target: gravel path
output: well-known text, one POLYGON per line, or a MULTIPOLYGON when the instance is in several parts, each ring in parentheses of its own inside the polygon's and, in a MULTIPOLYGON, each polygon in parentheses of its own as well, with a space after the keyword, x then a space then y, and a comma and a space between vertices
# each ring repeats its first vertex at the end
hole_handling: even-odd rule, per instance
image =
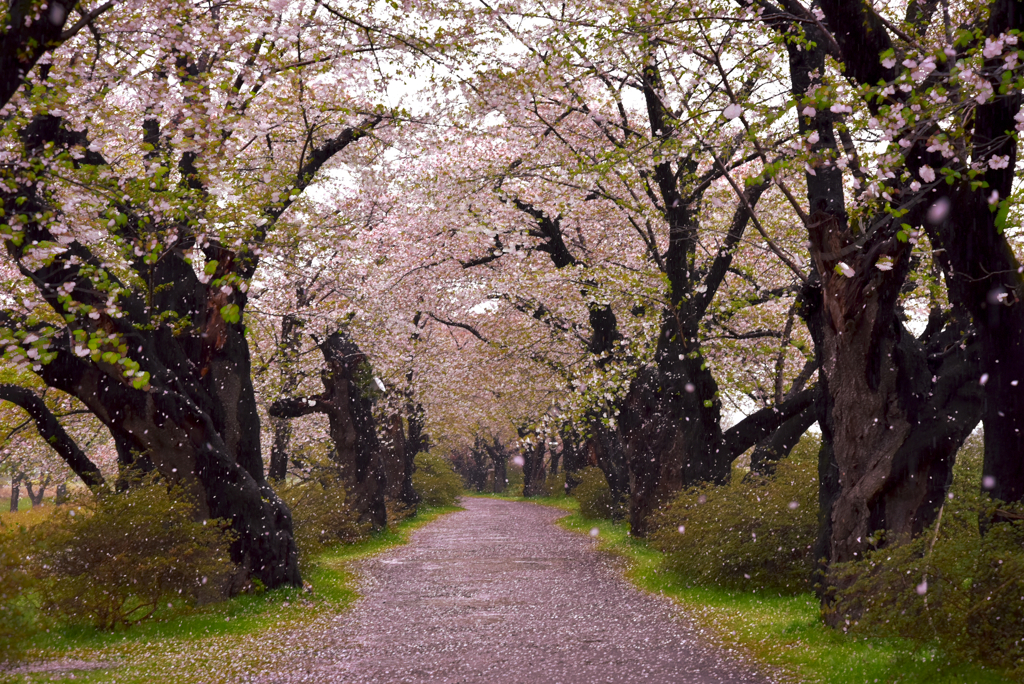
POLYGON ((762 683, 770 681, 734 655, 708 643, 668 600, 642 593, 625 582, 614 558, 594 551, 592 541, 552 524, 563 512, 531 504, 473 498, 464 500, 465 511, 447 515, 415 532, 410 543, 364 562, 360 569, 364 577, 362 597, 351 610, 336 617, 331 627, 300 640, 302 667, 259 679, 268 684, 302 682, 389 683, 407 682, 561 684, 609 682, 682 683, 762 683))

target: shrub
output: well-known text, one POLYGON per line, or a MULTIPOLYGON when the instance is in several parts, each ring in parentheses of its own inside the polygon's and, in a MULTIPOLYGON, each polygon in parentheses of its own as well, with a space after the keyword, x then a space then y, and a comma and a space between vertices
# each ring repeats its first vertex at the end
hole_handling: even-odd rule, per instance
POLYGON ((95 496, 84 495, 69 505, 56 508, 51 517, 31 530, 36 542, 30 560, 33 573, 39 581, 42 612, 69 622, 86 622, 103 629, 136 623, 153 615, 157 609, 169 603, 199 603, 222 597, 235 570, 227 550, 234 537, 224 520, 195 521, 195 505, 179 486, 168 486, 148 477, 123 493, 101 493, 95 496))
POLYGON ((622 510, 621 502, 614 501, 604 473, 598 467, 587 467, 577 473, 579 483, 573 491, 573 495, 579 503, 580 516, 590 519, 599 519, 612 518, 618 516, 622 510))
POLYGON ((31 536, 20 526, 6 526, 0 521, 0 604, 0 664, 13 658, 18 648, 31 631, 31 613, 27 595, 32 586, 32 579, 27 570, 26 554, 31 550, 31 536))
POLYGON ((358 514, 347 504, 345 487, 339 478, 325 469, 307 480, 287 482, 277 486, 277 494, 292 509, 293 533, 300 557, 300 563, 306 563, 318 551, 328 545, 353 542, 366 536, 370 526, 358 523, 358 514))
POLYGON ((655 517, 651 543, 666 554, 667 565, 695 583, 754 589, 765 588, 793 593, 809 590, 813 568, 812 548, 817 532, 817 454, 819 443, 815 437, 805 436, 789 456, 779 462, 775 474, 770 477, 734 475, 730 484, 722 486, 706 485, 690 489, 680 494, 655 517))
POLYGON ((427 452, 421 452, 415 456, 414 462, 415 468, 412 479, 414 489, 421 498, 421 502, 427 506, 447 506, 454 505, 463 491, 462 479, 454 469, 447 459, 439 455, 427 452))
POLYGON ((841 624, 849 620, 848 630, 878 636, 896 635, 921 642, 935 640, 963 659, 984 662, 1013 670, 1015 675, 1024 679, 1024 506, 995 503, 979 490, 983 449, 980 435, 973 435, 959 454, 949 498, 945 501, 936 524, 909 543, 896 547, 884 547, 868 553, 862 561, 836 565, 830 570, 833 581, 840 588, 830 609, 841 624), (984 535, 979 533, 979 515, 989 520, 998 508, 1008 521, 992 525, 984 535))
POLYGON ((564 471, 557 474, 549 474, 546 478, 543 490, 543 496, 548 497, 560 497, 565 495, 565 480, 566 476, 564 471))

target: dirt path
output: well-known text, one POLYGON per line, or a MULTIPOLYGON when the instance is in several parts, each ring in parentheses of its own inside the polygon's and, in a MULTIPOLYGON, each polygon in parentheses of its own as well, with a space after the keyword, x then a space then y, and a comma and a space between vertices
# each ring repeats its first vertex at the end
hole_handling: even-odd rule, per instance
POLYGON ((561 684, 606 682, 685 683, 737 682, 760 683, 771 681, 734 656, 709 644, 667 600, 641 593, 624 581, 612 558, 594 551, 592 541, 551 524, 563 513, 536 505, 476 498, 464 500, 465 511, 446 516, 416 532, 410 543, 364 563, 363 596, 350 611, 337 617, 330 628, 292 641, 303 644, 300 669, 258 678, 267 684, 299 682, 391 683, 406 682, 561 684))

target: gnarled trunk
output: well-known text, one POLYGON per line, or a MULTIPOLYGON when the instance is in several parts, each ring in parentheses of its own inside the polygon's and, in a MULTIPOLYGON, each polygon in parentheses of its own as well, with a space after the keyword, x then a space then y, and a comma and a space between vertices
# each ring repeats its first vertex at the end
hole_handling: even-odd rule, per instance
POLYGON ((328 417, 330 435, 335 448, 333 456, 351 503, 359 515, 360 521, 379 529, 387 524, 385 497, 387 482, 385 467, 372 413, 373 375, 368 360, 356 344, 339 330, 318 344, 326 364, 320 375, 325 391, 311 398, 284 398, 274 402, 269 411, 271 417, 290 418, 321 412, 328 417))
POLYGON ((887 543, 905 542, 931 522, 949 483, 956 451, 981 417, 982 398, 976 374, 978 345, 973 344, 962 354, 957 346, 962 320, 953 319, 937 348, 953 350, 929 357, 923 345, 905 330, 897 314, 897 299, 909 265, 909 246, 894 239, 859 250, 845 249, 856 239, 836 218, 820 213, 811 217, 811 249, 821 286, 805 291, 805 312, 819 358, 819 370, 824 392, 820 420, 825 440, 822 487, 832 484, 836 489, 821 496, 829 518, 823 529, 830 538, 821 547, 831 562, 857 560, 872 543, 874 532, 885 530, 887 543), (887 253, 892 259, 892 270, 875 269, 876 260, 887 253), (834 270, 840 254, 853 275, 847 276, 834 270))

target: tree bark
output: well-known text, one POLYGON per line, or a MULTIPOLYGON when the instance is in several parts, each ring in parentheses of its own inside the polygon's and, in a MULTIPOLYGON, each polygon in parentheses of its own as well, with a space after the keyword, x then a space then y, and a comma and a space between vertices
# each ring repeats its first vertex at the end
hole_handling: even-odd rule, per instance
MULTIPOLYGON (((862 558, 877 530, 886 530, 886 543, 904 543, 932 521, 949 483, 956 451, 981 417, 982 397, 976 374, 980 345, 972 342, 964 353, 957 353, 962 320, 953 319, 937 348, 954 350, 929 356, 921 342, 909 335, 898 318, 896 302, 909 262, 909 249, 894 239, 888 246, 894 251, 892 272, 873 268, 870 254, 846 252, 846 263, 857 272, 852 278, 836 272, 830 255, 841 254, 854 237, 842 231, 834 219, 821 217, 819 227, 811 231, 811 251, 820 275, 820 287, 807 294, 805 311, 819 357, 821 378, 825 388, 823 435, 830 448, 823 455, 830 460, 822 468, 836 467, 838 491, 824 493, 825 504, 831 503, 826 558, 835 563, 862 558)), ((831 478, 822 478, 823 487, 831 478)))
MULTIPOLYGON (((940 183, 924 197, 926 208, 940 201, 947 202, 945 217, 937 221, 925 220, 921 210, 913 224, 924 227, 946 266, 946 283, 950 301, 970 312, 981 346, 979 377, 985 376, 983 405, 985 430, 984 483, 991 484, 990 494, 1004 501, 1024 501, 1024 377, 1024 276, 1019 262, 998 221, 999 213, 989 208, 988 199, 995 192, 997 198, 1010 198, 1016 169, 1017 145, 1014 117, 1021 111, 1021 92, 1012 87, 1008 93, 995 95, 975 108, 966 141, 970 157, 982 161, 1004 155, 1008 163, 1001 168, 983 166, 980 178, 965 175, 949 185, 940 183), (975 183, 983 183, 984 193, 976 188, 975 183)), ((896 74, 891 68, 883 68, 877 56, 892 45, 883 23, 870 5, 827 0, 821 6, 839 44, 848 74, 860 83, 872 86, 881 81, 892 82, 896 74)), ((985 35, 996 36, 1024 28, 1024 13, 1016 0, 991 1, 985 35)), ((908 168, 917 176, 925 163, 938 170, 948 163, 938 152, 928 152, 928 141, 920 134, 907 157, 908 168)), ((995 94, 1003 86, 997 73, 1002 58, 987 58, 985 67, 995 94)))
POLYGON ((284 398, 274 402, 269 411, 271 417, 290 418, 321 412, 328 417, 330 435, 335 448, 334 457, 351 502, 361 521, 368 523, 375 529, 383 528, 387 523, 385 499, 387 480, 384 462, 372 412, 374 392, 372 370, 365 355, 343 332, 337 331, 318 344, 326 364, 320 375, 325 392, 311 398, 284 398))
POLYGON ((775 467, 780 460, 787 457, 806 432, 817 421, 817 410, 813 404, 788 420, 774 433, 767 439, 757 444, 751 456, 751 472, 764 476, 768 476, 775 472, 775 467))

